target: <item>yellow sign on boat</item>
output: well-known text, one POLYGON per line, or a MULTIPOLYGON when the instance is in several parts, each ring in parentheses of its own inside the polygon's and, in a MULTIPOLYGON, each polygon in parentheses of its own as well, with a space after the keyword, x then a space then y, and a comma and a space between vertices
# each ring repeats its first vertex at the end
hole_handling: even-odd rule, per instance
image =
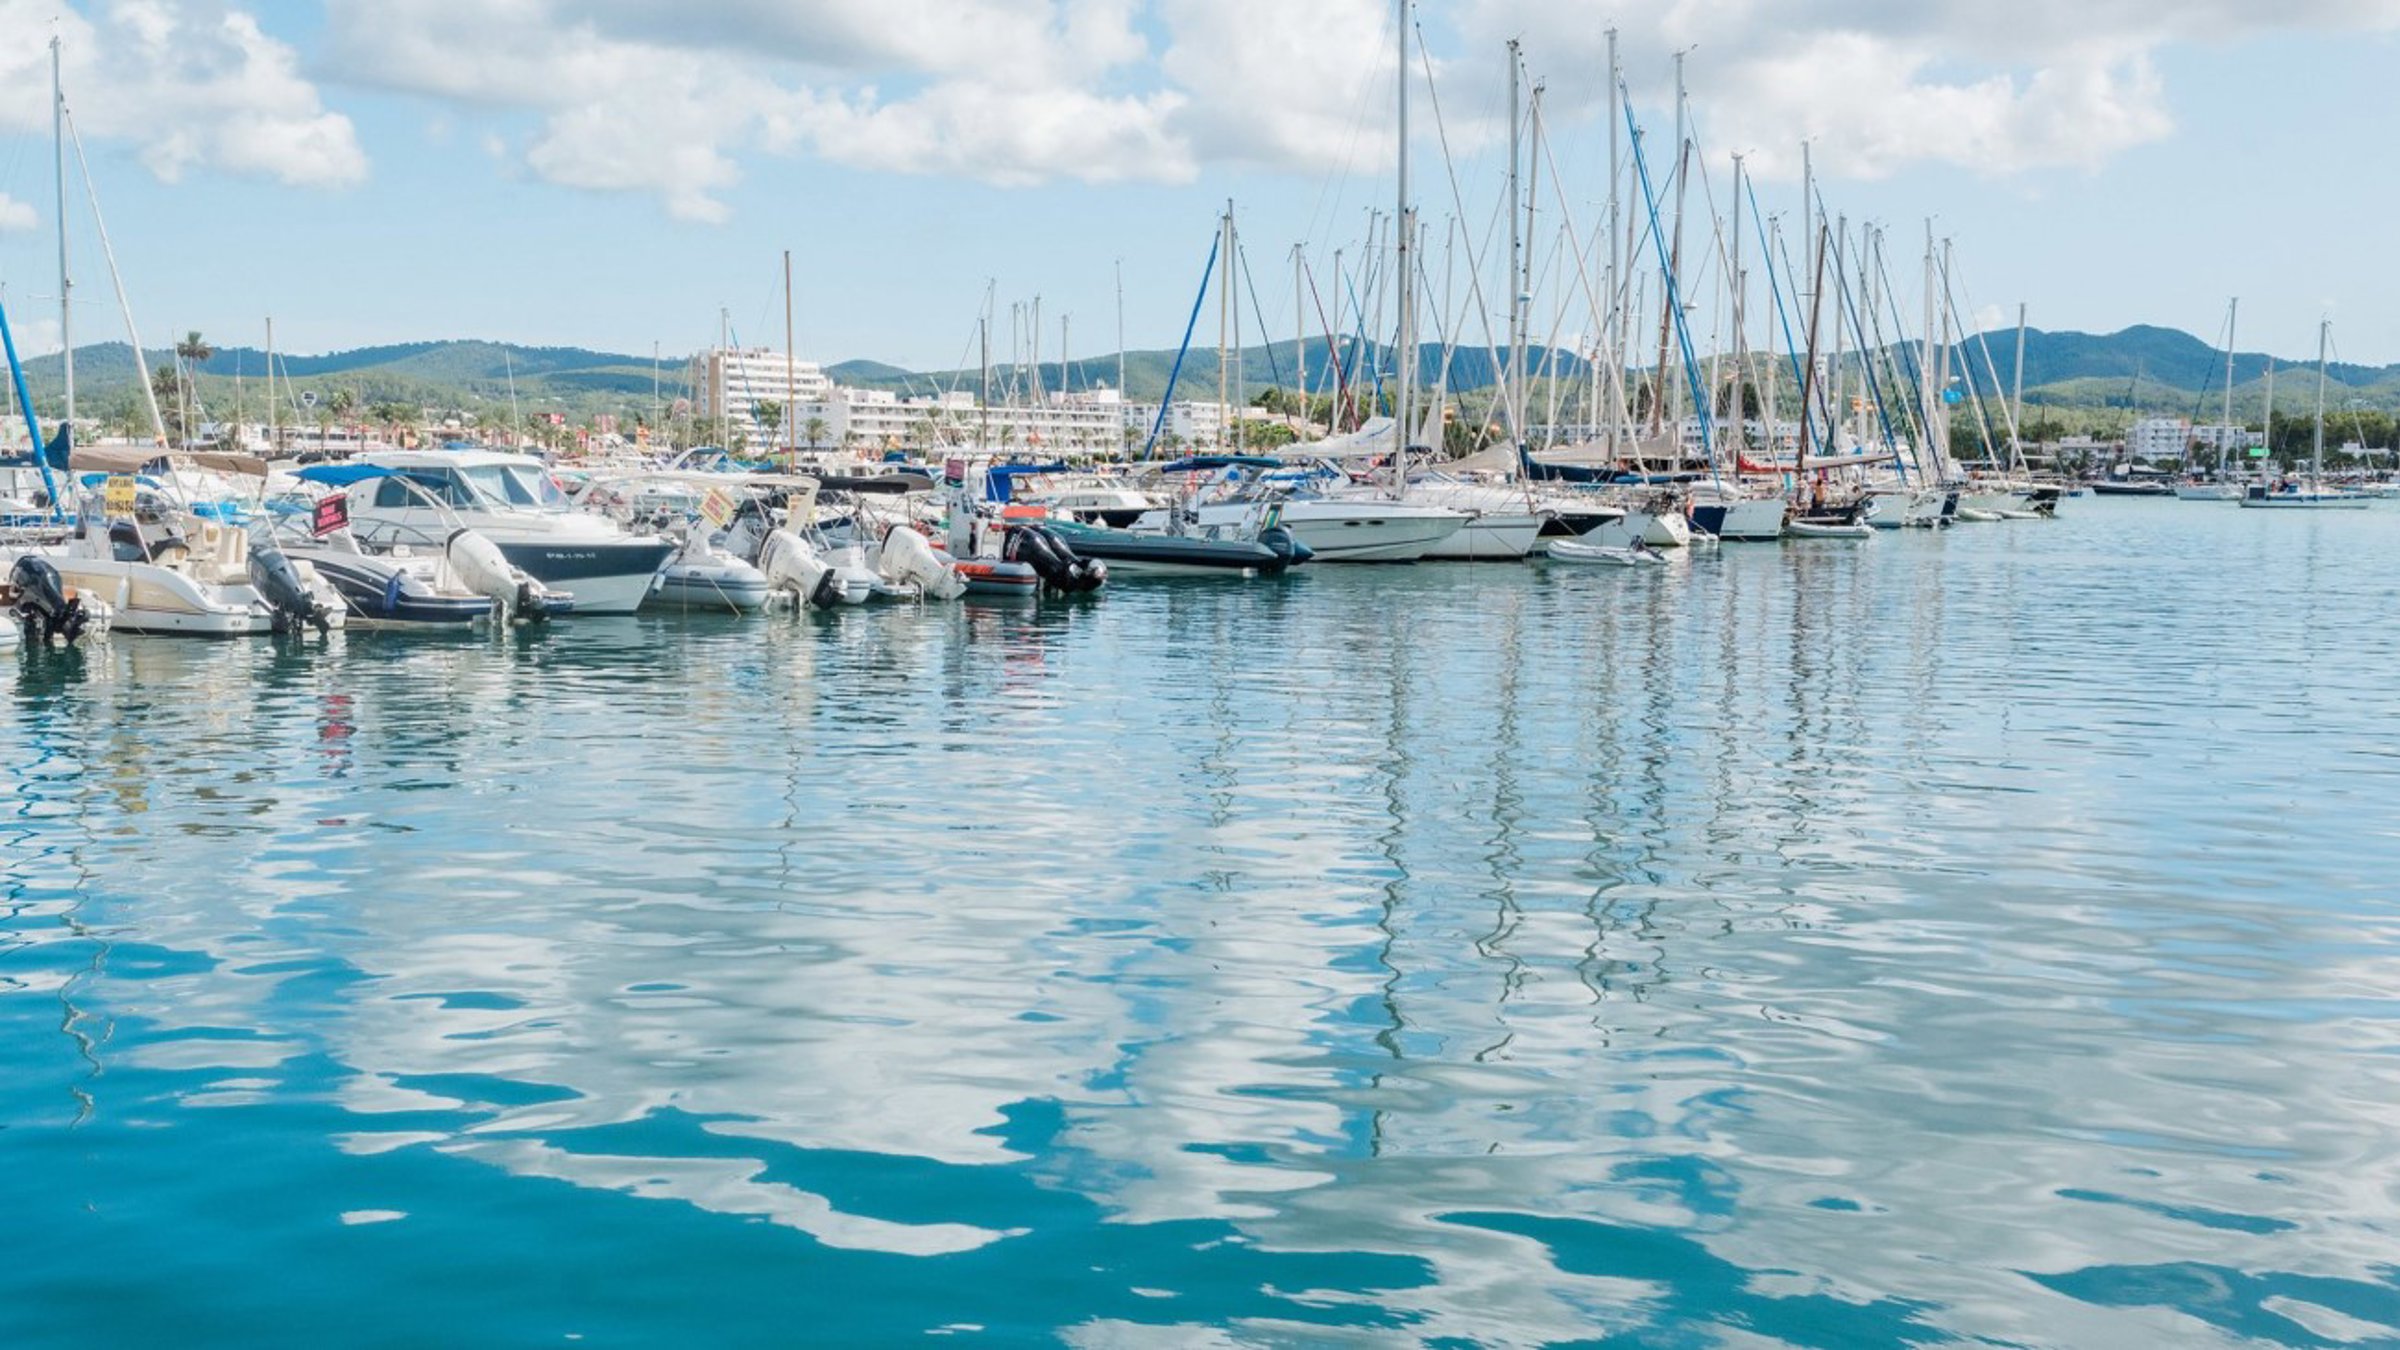
POLYGON ((714 527, 720 529, 728 528, 734 519, 737 507, 734 497, 721 487, 711 486, 700 505, 700 515, 714 527))
POLYGON ((135 513, 137 498, 137 483, 135 478, 125 475, 110 475, 105 482, 103 492, 103 503, 105 512, 111 516, 131 516, 135 513))

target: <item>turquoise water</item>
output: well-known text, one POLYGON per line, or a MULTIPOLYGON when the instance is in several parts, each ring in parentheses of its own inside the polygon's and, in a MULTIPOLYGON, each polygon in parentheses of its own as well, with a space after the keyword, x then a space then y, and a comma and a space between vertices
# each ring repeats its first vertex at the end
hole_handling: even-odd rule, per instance
POLYGON ((2 664, 0 856, 0 1345, 875 1343, 934 1332, 1085 1344, 2167 1345, 2400 1341, 2400 838, 2399 507, 2315 516, 2078 499, 2062 519, 1843 544, 1732 546, 1652 572, 1460 566, 1311 571, 1282 583, 1121 583, 1095 599, 724 621, 592 618, 488 643, 351 634, 291 645, 138 639, 2 664))

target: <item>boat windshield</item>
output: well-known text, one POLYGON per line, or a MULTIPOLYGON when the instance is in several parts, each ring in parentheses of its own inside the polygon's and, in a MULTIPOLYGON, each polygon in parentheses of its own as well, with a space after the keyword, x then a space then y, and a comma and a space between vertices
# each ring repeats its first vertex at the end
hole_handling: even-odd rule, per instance
POLYGON ((511 465, 483 465, 464 468, 460 471, 479 496, 493 503, 508 506, 560 509, 565 505, 563 496, 544 474, 511 465))

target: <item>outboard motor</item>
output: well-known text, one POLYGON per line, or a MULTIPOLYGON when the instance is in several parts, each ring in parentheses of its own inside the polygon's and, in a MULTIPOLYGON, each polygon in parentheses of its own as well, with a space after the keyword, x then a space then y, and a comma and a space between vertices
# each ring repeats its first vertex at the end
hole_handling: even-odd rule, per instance
POLYGON ((1306 545, 1286 526, 1276 524, 1259 531, 1256 541, 1282 559, 1285 567, 1296 566, 1314 557, 1313 551, 1306 545))
POLYGON ((445 557, 464 585, 492 601, 494 619, 503 625, 522 615, 539 615, 545 611, 532 594, 535 583, 519 574, 494 542, 466 527, 454 530, 443 544, 445 557))
POLYGON ((10 572, 10 583, 17 597, 12 613, 27 642, 46 645, 54 638, 63 638, 69 646, 79 640, 91 621, 79 598, 67 596, 60 574, 51 563, 35 554, 19 557, 10 572))
POLYGON ((329 633, 331 625, 330 616, 320 601, 307 589, 294 565, 271 540, 262 539, 252 544, 247 567, 250 583, 268 603, 273 613, 272 626, 276 633, 288 633, 312 624, 321 633, 329 633))
POLYGON ((1063 593, 1089 592, 1103 585, 1107 576, 1105 562, 1082 558, 1054 531, 1040 525, 1016 525, 1008 528, 1003 556, 1007 560, 1028 564, 1041 577, 1046 588, 1063 593))
POLYGON ((799 537, 787 530, 777 529, 769 532, 761 549, 758 565, 772 586, 802 597, 806 603, 822 608, 833 608, 842 602, 841 582, 834 569, 828 565, 799 537))
POLYGON ((955 569, 936 556, 930 543, 915 529, 900 524, 886 532, 877 568, 885 578, 897 582, 915 582, 924 598, 952 601, 965 593, 966 581, 955 569))

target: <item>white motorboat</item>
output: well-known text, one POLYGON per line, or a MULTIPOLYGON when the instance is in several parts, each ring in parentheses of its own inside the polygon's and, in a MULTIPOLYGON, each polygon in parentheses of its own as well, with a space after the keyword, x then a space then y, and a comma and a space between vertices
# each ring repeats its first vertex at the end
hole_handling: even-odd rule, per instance
POLYGON ((1455 532, 1434 542, 1422 556, 1428 560, 1482 561, 1520 561, 1534 551, 1549 517, 1522 487, 1473 483, 1443 476, 1430 476, 1411 480, 1403 499, 1460 512, 1467 519, 1455 532))
POLYGON ((1685 513, 1691 526, 1724 541, 1760 541, 1781 538, 1788 506, 1782 496, 1754 493, 1733 482, 1718 478, 1692 483, 1685 513))
POLYGON ((1957 519, 1978 522, 2036 518, 2037 513, 2032 509, 2033 491, 2030 485, 2001 480, 1969 480, 1960 489, 1957 519))
MULTIPOLYGON (((1713 537, 1707 529, 1687 517, 1682 501, 1672 492, 1661 490, 1624 504, 1617 519, 1604 521, 1579 536, 1582 542, 1596 546, 1626 548, 1638 544, 1654 549, 1687 547, 1697 535, 1704 539, 1713 537)), ((1554 540, 1550 548, 1554 552, 1561 541, 1554 540)))
POLYGON ((1551 543, 1548 556, 1558 562, 1626 567, 1641 567, 1663 564, 1666 560, 1664 553, 1641 542, 1621 546, 1589 543, 1582 540, 1558 539, 1551 543))
POLYGON ((570 611, 572 596, 549 589, 509 564, 494 543, 463 527, 454 527, 438 548, 418 548, 403 544, 379 552, 365 549, 347 523, 349 491, 386 478, 425 492, 397 471, 352 464, 320 464, 303 467, 294 476, 301 488, 270 506, 292 502, 274 524, 278 542, 293 559, 307 561, 340 594, 354 627, 402 631, 465 629, 496 618, 502 623, 543 620, 570 611))
POLYGON ((1323 490, 1320 479, 1339 470, 1277 480, 1260 479, 1254 471, 1282 469, 1280 461, 1261 457, 1198 457, 1160 466, 1159 473, 1207 473, 1182 502, 1145 514, 1131 528, 1151 533, 1175 533, 1175 515, 1180 511, 1184 533, 1248 537, 1259 529, 1264 506, 1280 507, 1275 519, 1319 562, 1413 562, 1466 526, 1468 514, 1432 503, 1402 499, 1364 487, 1323 490))
MULTIPOLYGON (((1410 562, 1424 558, 1433 548, 1466 527, 1468 516, 1444 506, 1384 498, 1295 497, 1284 500, 1280 521, 1310 551, 1314 562, 1410 562)), ((1254 516, 1243 503, 1222 503, 1195 508, 1199 526, 1242 526, 1254 516)))
MULTIPOLYGON (((157 487, 143 488, 137 475, 146 465, 171 457, 151 446, 74 448, 70 468, 99 484, 78 498, 76 524, 65 540, 44 554, 66 585, 111 607, 115 628, 134 633, 200 636, 238 636, 288 632, 311 627, 323 632, 346 624, 346 610, 337 592, 305 562, 289 559, 268 535, 255 536, 228 502, 207 503, 207 513, 157 487)), ((210 473, 264 478, 264 462, 245 455, 178 454, 171 458, 210 473)))
POLYGON ((1159 497, 1121 482, 1092 475, 1077 475, 1048 478, 1018 487, 1012 499, 1044 506, 1052 518, 1117 528, 1127 528, 1149 512, 1165 504, 1159 497))
POLYGON ((6 623, 0 623, 0 647, 15 646, 21 642, 43 647, 58 643, 68 645, 105 638, 113 615, 109 608, 95 599, 82 596, 66 585, 53 563, 36 552, 17 555, 0 587, 0 608, 6 608, 6 623))
POLYGON ((2245 508, 2282 509, 2365 509, 2373 502, 2373 498, 2336 487, 2317 478, 2301 477, 2252 486, 2238 504, 2245 508))
POLYGON ((576 614, 629 614, 652 592, 661 571, 676 551, 675 543, 654 534, 634 534, 611 518, 574 510, 538 459, 489 451, 384 451, 365 455, 359 462, 394 471, 409 482, 379 481, 371 493, 354 494, 350 510, 351 528, 367 548, 438 547, 454 528, 468 527, 497 545, 509 563, 548 587, 572 592, 576 614))
POLYGON ((1853 540, 1871 538, 1875 528, 1863 522, 1847 522, 1819 521, 1795 518, 1786 523, 1787 536, 1798 539, 1822 539, 1853 540))
POLYGON ((765 608, 772 589, 763 571, 712 546, 703 532, 695 531, 674 553, 660 573, 657 586, 645 604, 662 609, 713 609, 743 613, 765 608))
POLYGON ((2239 482, 2191 480, 2177 483, 2174 488, 2174 494, 2178 500, 2212 502, 2233 502, 2241 500, 2245 493, 2245 485, 2239 482))
POLYGON ((1939 486, 1913 486, 1893 484, 1871 488, 1868 494, 1870 504, 1864 520, 1873 528, 1934 528, 1942 524, 1950 507, 1951 492, 1939 486))

